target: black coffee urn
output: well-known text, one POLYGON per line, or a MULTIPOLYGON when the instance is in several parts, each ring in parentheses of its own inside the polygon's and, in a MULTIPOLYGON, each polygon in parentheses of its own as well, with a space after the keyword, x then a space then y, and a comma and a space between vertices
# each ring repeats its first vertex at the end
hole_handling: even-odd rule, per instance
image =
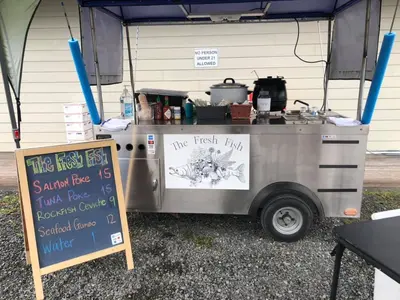
POLYGON ((279 77, 273 78, 271 75, 266 78, 260 78, 256 81, 254 81, 255 86, 253 94, 253 108, 257 110, 257 100, 260 94, 269 94, 271 101, 271 105, 270 110, 271 112, 284 111, 286 107, 287 103, 287 99, 286 82, 283 77, 279 77))

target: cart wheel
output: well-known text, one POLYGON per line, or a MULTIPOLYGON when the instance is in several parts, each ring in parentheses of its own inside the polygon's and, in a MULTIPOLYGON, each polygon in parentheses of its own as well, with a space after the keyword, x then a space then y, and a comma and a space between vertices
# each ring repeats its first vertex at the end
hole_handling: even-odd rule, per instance
POLYGON ((261 223, 264 230, 270 232, 275 240, 287 242, 294 242, 304 237, 311 225, 313 220, 313 212, 309 205, 299 197, 291 194, 283 194, 274 197, 269 202, 262 210, 261 215, 261 223))

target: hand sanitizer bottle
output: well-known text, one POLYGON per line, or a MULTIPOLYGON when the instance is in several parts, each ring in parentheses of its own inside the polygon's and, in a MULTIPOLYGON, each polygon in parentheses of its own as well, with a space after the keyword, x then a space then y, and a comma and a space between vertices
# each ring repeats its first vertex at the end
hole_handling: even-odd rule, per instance
POLYGON ((123 119, 125 119, 125 112, 124 97, 122 94, 120 97, 120 117, 123 119))
POLYGON ((121 98, 124 101, 120 100, 121 106, 123 101, 124 107, 124 117, 127 118, 134 118, 134 109, 133 105, 134 105, 133 97, 129 92, 127 88, 127 86, 125 86, 123 92, 121 96, 121 98))

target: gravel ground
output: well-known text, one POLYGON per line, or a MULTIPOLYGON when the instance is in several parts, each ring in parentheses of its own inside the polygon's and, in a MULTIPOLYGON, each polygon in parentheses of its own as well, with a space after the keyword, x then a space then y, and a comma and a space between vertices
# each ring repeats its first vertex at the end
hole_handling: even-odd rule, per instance
MULTIPOLYGON (((268 235, 264 234, 259 223, 248 217, 200 215, 182 215, 175 217, 171 215, 149 214, 129 214, 129 222, 134 253, 135 270, 127 272, 124 255, 117 254, 51 274, 42 277, 46 299, 175 299, 269 299, 329 299, 331 277, 333 272, 333 258, 329 255, 334 246, 332 231, 334 226, 341 224, 339 219, 326 219, 313 226, 312 230, 306 238, 296 243, 289 244, 274 242, 268 235)), ((34 299, 34 290, 30 267, 25 262, 21 221, 18 210, 13 211, 7 208, 0 210, 0 299, 34 299)), ((372 299, 373 285, 373 268, 347 251, 343 260, 339 293, 340 299, 372 299)), ((365 195, 363 214, 365 219, 373 211, 400 206, 399 194, 387 194, 382 198, 379 193, 370 192, 365 195)), ((0 200, 8 193, 0 192, 0 200)))

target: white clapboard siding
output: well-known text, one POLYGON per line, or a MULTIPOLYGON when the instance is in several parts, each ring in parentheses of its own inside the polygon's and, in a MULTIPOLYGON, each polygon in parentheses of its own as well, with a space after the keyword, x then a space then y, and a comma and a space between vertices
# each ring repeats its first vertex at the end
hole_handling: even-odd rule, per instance
MULTIPOLYGON (((294 57, 293 50, 297 35, 297 25, 293 21, 283 23, 170 26, 158 26, 140 27, 137 34, 137 27, 130 27, 131 44, 135 47, 138 42, 137 51, 133 49, 136 88, 159 88, 184 90, 190 92, 190 97, 208 99, 204 92, 213 84, 220 82, 225 78, 232 77, 252 88, 256 76, 253 71, 256 70, 260 77, 273 76, 284 76, 287 81, 289 108, 294 108, 293 102, 297 99, 309 102, 311 106, 321 107, 323 95, 322 81, 324 73, 323 64, 306 64, 294 57), (195 48, 217 48, 219 52, 219 66, 214 69, 195 69, 193 57, 195 48)), ((69 102, 83 102, 84 99, 68 46, 69 33, 59 1, 43 0, 31 27, 27 41, 21 97, 23 117, 22 130, 22 147, 33 147, 66 142, 63 118, 62 105, 69 102)), ((400 150, 400 57, 400 42, 396 42, 370 129, 368 150, 400 150)), ((326 22, 305 22, 300 24, 301 33, 297 53, 306 60, 319 60, 325 58, 326 48, 327 26, 326 22)), ((349 117, 355 117, 359 81, 330 81, 329 92, 329 105, 331 109, 349 117)), ((0 85, 0 151, 12 151, 14 147, 2 82, 0 85)), ((123 84, 103 87, 103 94, 106 117, 117 115, 119 111, 118 99, 123 88, 123 84)), ((76 0, 66 0, 65 4, 75 39, 80 38, 78 10, 76 0)), ((383 5, 380 40, 390 27, 395 0, 384 0, 383 5)), ((124 40, 124 84, 130 86, 127 47, 124 40)), ((400 16, 395 24, 394 30, 400 31, 400 16)), ((366 82, 364 96, 368 94, 369 82, 366 82)), ((95 86, 93 90, 96 100, 97 94, 95 86)))

